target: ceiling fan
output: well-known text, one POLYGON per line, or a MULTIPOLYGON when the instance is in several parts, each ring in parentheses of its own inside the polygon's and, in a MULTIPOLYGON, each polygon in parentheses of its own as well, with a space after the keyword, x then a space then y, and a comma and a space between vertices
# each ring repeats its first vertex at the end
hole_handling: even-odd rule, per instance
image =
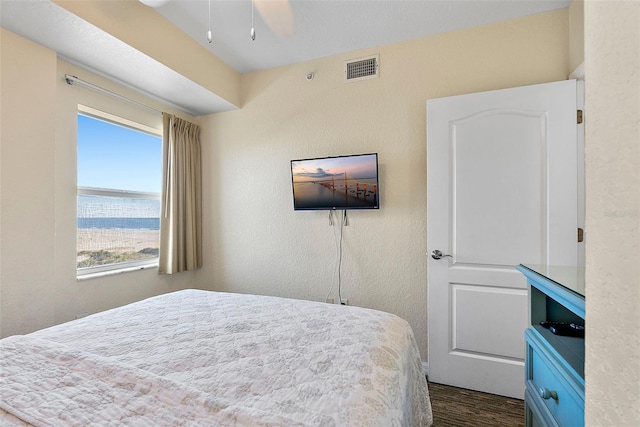
MULTIPOLYGON (((250 36, 251 40, 255 40, 255 32, 253 11, 255 7, 269 28, 278 36, 285 37, 292 35, 294 30, 293 19, 293 13, 290 0, 250 0, 252 5, 251 24, 250 36)), ((142 3, 152 8, 156 8, 164 5, 173 0, 138 0, 142 3)), ((207 42, 212 43, 211 22, 211 0, 208 0, 209 4, 209 27, 207 33, 207 42)))

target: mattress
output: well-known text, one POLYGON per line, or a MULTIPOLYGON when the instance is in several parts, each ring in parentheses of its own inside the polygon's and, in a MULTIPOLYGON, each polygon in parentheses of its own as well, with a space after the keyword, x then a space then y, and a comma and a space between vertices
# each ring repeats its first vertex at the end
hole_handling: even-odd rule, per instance
POLYGON ((305 426, 429 426, 433 421, 426 380, 412 330, 406 321, 392 314, 363 308, 281 298, 194 290, 184 290, 155 297, 22 336, 9 337, 0 341, 0 425, 113 426, 131 425, 305 426))

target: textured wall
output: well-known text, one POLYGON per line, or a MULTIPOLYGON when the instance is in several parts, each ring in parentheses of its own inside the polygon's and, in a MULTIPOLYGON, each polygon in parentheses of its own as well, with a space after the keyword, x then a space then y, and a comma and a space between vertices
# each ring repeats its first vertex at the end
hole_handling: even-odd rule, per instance
POLYGON ((393 312, 411 322, 424 360, 427 354, 426 189, 426 99, 565 79, 568 73, 568 9, 564 9, 531 17, 372 49, 245 75, 242 81, 242 110, 203 117, 205 257, 205 267, 195 277, 200 287, 237 292, 264 294, 323 301, 335 278, 337 223, 330 228, 326 212, 293 212, 290 159, 370 152, 379 152, 381 210, 350 212, 348 226, 344 228, 342 294, 356 305, 393 312), (357 82, 343 83, 343 61, 375 53, 380 53, 380 78, 357 82), (316 77, 308 82, 304 76, 313 71, 316 77))
POLYGON ((1 149, 2 218, 0 225, 1 250, 0 255, 0 335, 52 325, 55 316, 54 308, 50 303, 56 290, 49 286, 54 267, 55 242, 54 237, 54 168, 52 160, 54 156, 56 86, 55 75, 57 58, 54 52, 0 29, 2 47, 1 52, 1 149))
POLYGON ((586 167, 587 175, 586 238, 587 248, 586 281, 587 328, 586 343, 586 423, 592 426, 614 426, 637 425, 640 420, 640 248, 640 6, 640 2, 586 1, 585 6, 586 137, 586 167))
POLYGON ((573 71, 584 62, 584 0, 574 0, 569 7, 569 19, 570 39, 569 62, 569 69, 573 71))
POLYGON ((0 145, 1 149, 0 292, 0 337, 25 333, 73 319, 80 314, 96 312, 162 293, 191 286, 195 276, 191 272, 173 276, 160 276, 153 269, 81 281, 76 281, 76 122, 79 103, 131 119, 150 126, 161 126, 161 118, 81 87, 67 85, 63 77, 65 73, 77 75, 86 80, 149 105, 162 108, 154 102, 98 76, 59 60, 54 52, 5 30, 1 30, 1 84, 2 120, 0 145))

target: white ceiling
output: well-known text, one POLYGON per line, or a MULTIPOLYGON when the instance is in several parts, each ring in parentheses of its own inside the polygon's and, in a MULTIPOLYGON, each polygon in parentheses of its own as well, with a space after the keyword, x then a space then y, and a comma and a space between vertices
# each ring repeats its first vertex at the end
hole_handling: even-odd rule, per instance
MULTIPOLYGON (((161 5, 154 9, 239 72, 244 73, 294 63, 341 53, 403 41, 511 19, 569 6, 572 1, 560 0, 289 0, 293 14, 294 29, 292 36, 277 36, 266 24, 256 10, 254 19, 256 34, 255 42, 250 40, 251 18, 251 0, 211 0, 211 26, 213 42, 208 44, 206 38, 208 27, 208 0, 160 0, 161 5)), ((264 2, 267 9, 273 1, 255 0, 264 2)), ((155 0, 143 0, 148 3, 155 0)))
MULTIPOLYGON (((293 33, 289 36, 278 36, 269 28, 256 8, 254 19, 256 41, 250 39, 252 0, 211 0, 211 18, 212 44, 207 43, 209 0, 163 0, 143 0, 146 4, 154 3, 154 9, 239 72, 245 73, 342 53, 520 17, 569 6, 570 0, 289 0, 293 18, 293 33)), ((0 0, 0 22, 2 27, 54 50, 64 59, 124 84, 196 116, 236 108, 225 100, 48 0, 0 0)), ((262 1, 267 9, 275 5, 262 1)))

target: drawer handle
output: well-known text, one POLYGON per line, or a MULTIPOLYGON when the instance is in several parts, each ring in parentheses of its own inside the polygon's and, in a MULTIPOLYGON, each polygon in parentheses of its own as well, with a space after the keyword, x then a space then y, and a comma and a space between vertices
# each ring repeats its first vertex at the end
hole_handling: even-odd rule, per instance
POLYGON ((557 401, 558 400, 558 396, 556 391, 551 391, 544 387, 540 387, 539 389, 539 393, 542 398, 543 399, 547 400, 551 398, 557 401))

